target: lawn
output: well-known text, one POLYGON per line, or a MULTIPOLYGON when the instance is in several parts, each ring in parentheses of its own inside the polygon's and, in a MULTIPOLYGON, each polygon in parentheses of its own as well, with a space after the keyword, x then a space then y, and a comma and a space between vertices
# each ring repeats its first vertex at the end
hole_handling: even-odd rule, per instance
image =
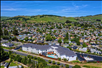
POLYGON ((74 61, 70 61, 73 63, 80 63, 80 61, 76 60, 74 61))
POLYGON ((12 62, 11 61, 10 66, 15 66, 19 65, 19 64, 12 62))
POLYGON ((4 68, 4 66, 0 66, 0 68, 4 68))
POLYGON ((7 49, 12 49, 10 47, 6 47, 2 46, 2 48, 7 49))
POLYGON ((102 67, 91 66, 85 65, 82 67, 91 68, 100 68, 102 67))

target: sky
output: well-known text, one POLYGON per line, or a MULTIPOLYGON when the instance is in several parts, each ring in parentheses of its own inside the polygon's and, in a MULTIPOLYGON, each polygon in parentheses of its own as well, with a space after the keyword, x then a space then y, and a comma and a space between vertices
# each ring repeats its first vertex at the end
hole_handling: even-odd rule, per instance
POLYGON ((101 5, 102 1, 1 1, 1 16, 7 16, 11 17, 20 15, 21 17, 22 15, 27 16, 41 15, 45 14, 44 15, 48 14, 46 15, 56 15, 60 16, 73 17, 77 17, 91 15, 102 14, 102 10, 101 12, 102 6, 101 8, 102 4, 101 5))

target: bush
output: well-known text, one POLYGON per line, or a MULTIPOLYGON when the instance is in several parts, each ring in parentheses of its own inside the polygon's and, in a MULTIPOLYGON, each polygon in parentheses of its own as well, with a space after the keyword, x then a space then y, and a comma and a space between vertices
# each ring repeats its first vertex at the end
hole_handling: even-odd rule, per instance
POLYGON ((76 65, 71 68, 82 68, 78 65, 76 65))
POLYGON ((67 60, 65 57, 64 59, 65 63, 67 60))
POLYGON ((60 62, 57 62, 57 65, 60 65, 60 62))
POLYGON ((61 58, 58 58, 59 61, 61 61, 61 58))
POLYGON ((69 65, 67 63, 65 67, 68 68, 69 68, 69 65))
POLYGON ((51 62, 54 64, 55 64, 55 61, 51 62))
POLYGON ((83 65, 83 67, 90 68, 101 68, 99 67, 91 66, 85 65, 83 65))
POLYGON ((52 66, 49 67, 51 68, 58 68, 60 67, 56 65, 52 65, 52 66))
POLYGON ((63 65, 60 66, 63 67, 63 65))
POLYGON ((34 59, 37 59, 37 57, 34 57, 34 59))
POLYGON ((51 63, 51 60, 47 61, 50 63, 51 63))

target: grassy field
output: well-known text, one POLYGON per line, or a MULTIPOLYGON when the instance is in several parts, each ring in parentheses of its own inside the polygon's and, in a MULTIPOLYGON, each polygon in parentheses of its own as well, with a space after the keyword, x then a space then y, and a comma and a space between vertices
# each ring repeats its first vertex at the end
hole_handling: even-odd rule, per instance
POLYGON ((74 64, 82 66, 86 66, 86 68, 102 68, 102 63, 72 63, 74 64))
POLYGON ((11 61, 10 66, 15 66, 19 65, 19 64, 12 62, 11 61))
POLYGON ((82 67, 91 68, 102 68, 102 67, 93 66, 85 65, 82 67))
POLYGON ((79 20, 89 21, 96 22, 97 19, 100 19, 102 22, 102 14, 98 14, 100 15, 89 16, 79 17, 65 17, 53 15, 44 15, 30 16, 21 16, 9 17, 11 18, 7 17, 8 18, 4 17, 6 18, 2 17, 1 16, 2 20, 4 20, 10 22, 10 20, 13 24, 15 22, 26 23, 44 23, 53 22, 57 23, 55 22, 59 23, 62 22, 60 23, 65 23, 67 19, 68 20, 74 22, 81 21, 79 20), (79 19, 76 19, 77 18, 79 19))
POLYGON ((4 68, 4 66, 0 66, 0 68, 4 68))

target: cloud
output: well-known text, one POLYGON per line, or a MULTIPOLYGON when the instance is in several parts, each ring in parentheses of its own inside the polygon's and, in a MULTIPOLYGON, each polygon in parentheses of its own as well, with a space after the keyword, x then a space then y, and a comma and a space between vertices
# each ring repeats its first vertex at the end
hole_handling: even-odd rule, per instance
POLYGON ((19 9, 11 8, 6 8, 4 9, 0 9, 2 10, 13 11, 17 10, 19 9))
POLYGON ((77 5, 74 3, 72 3, 72 6, 66 7, 65 7, 60 11, 65 12, 78 12, 82 10, 80 9, 87 7, 89 5, 84 4, 86 5, 77 5))

